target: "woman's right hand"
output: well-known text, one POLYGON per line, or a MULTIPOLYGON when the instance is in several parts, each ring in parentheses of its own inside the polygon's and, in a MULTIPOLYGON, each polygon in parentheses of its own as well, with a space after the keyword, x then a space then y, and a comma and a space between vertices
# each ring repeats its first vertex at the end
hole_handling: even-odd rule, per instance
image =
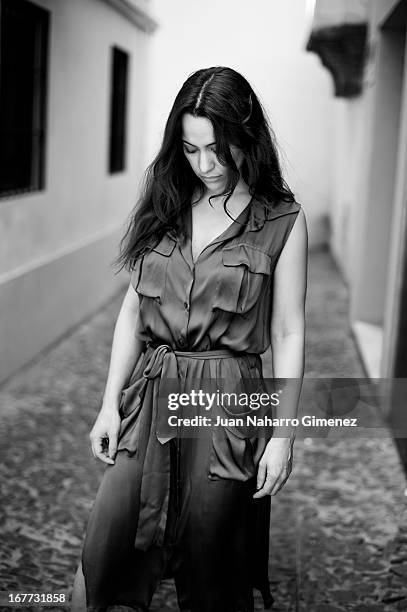
POLYGON ((114 460, 117 450, 118 437, 121 420, 118 407, 109 405, 110 406, 103 405, 89 435, 91 442, 93 456, 108 464, 114 464, 114 460))

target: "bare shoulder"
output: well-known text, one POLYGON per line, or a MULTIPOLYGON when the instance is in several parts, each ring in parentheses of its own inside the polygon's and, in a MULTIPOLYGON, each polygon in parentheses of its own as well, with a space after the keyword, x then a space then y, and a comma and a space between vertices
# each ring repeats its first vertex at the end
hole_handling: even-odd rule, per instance
POLYGON ((307 286, 307 264, 308 242, 307 227, 304 213, 301 207, 296 216, 295 220, 275 268, 274 281, 273 313, 272 324, 273 335, 278 334, 283 330, 287 333, 302 329, 304 317, 305 301, 307 286))
POLYGON ((130 281, 125 295, 122 303, 122 307, 131 311, 134 313, 137 313, 139 308, 139 300, 138 295, 133 286, 131 281, 130 281))
POLYGON ((296 215, 296 219, 285 244, 279 259, 278 265, 281 267, 290 262, 301 260, 305 260, 307 256, 308 242, 308 233, 306 219, 303 208, 302 206, 296 215))
POLYGON ((288 240, 294 236, 294 241, 305 237, 307 236, 307 226, 305 214, 302 205, 296 216, 296 219, 288 240))

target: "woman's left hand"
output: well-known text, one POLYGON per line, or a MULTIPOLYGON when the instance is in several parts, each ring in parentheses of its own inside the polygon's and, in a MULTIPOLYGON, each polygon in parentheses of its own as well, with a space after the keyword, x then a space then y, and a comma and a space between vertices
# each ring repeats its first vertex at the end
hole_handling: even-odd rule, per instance
POLYGON ((287 438, 272 438, 267 445, 259 464, 257 478, 257 491, 252 498, 259 498, 268 495, 275 495, 283 487, 289 476, 292 470, 293 448, 294 440, 287 438))

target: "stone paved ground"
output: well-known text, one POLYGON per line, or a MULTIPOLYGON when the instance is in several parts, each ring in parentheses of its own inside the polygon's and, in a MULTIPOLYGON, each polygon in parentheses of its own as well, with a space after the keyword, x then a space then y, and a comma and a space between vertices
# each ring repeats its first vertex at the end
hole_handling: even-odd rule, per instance
MULTIPOLYGON (((87 436, 97 413, 106 374, 114 321, 122 298, 121 293, 98 313, 0 390, 0 452, 1 518, 0 591, 21 590, 25 592, 41 591, 70 593, 73 576, 79 559, 84 528, 104 467, 92 458, 87 436)), ((356 610, 360 612, 407 610, 407 518, 404 476, 393 444, 383 428, 375 430, 375 437, 336 435, 299 439, 296 444, 294 471, 284 489, 272 500, 270 574, 276 611, 329 612, 356 610)), ((363 374, 347 323, 347 293, 328 253, 318 252, 310 257, 306 377, 359 377, 363 374)), ((177 610, 172 581, 165 581, 154 598, 150 612, 177 610)), ((256 597, 256 611, 262 610, 261 601, 256 597)), ((379 416, 371 414, 380 427, 379 416)), ((55 606, 53 610, 67 609, 55 606)))

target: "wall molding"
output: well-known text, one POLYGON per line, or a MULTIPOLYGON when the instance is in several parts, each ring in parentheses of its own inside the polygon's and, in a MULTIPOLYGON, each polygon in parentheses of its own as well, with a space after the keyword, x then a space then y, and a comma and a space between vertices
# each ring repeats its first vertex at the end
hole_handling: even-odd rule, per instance
POLYGON ((158 24, 147 12, 143 3, 139 0, 102 0, 117 11, 140 29, 148 34, 153 34, 158 26, 158 24))
POLYGON ((316 53, 325 67, 331 72, 334 82, 336 97, 348 98, 357 96, 362 93, 364 68, 367 55, 367 39, 368 27, 366 22, 359 23, 344 23, 337 25, 313 28, 305 50, 316 53))
POLYGON ((111 261, 116 254, 117 245, 122 232, 118 232, 100 238, 51 260, 29 272, 19 276, 1 286, 0 299, 0 385, 56 342, 87 317, 90 316, 120 290, 125 289, 129 282, 128 273, 115 274, 111 266, 111 261))
POLYGON ((0 286, 17 279, 22 276, 58 260, 70 254, 72 254, 90 245, 110 236, 123 229, 123 224, 115 224, 85 237, 79 240, 74 243, 47 254, 40 256, 29 262, 15 268, 11 271, 0 275, 0 286))

